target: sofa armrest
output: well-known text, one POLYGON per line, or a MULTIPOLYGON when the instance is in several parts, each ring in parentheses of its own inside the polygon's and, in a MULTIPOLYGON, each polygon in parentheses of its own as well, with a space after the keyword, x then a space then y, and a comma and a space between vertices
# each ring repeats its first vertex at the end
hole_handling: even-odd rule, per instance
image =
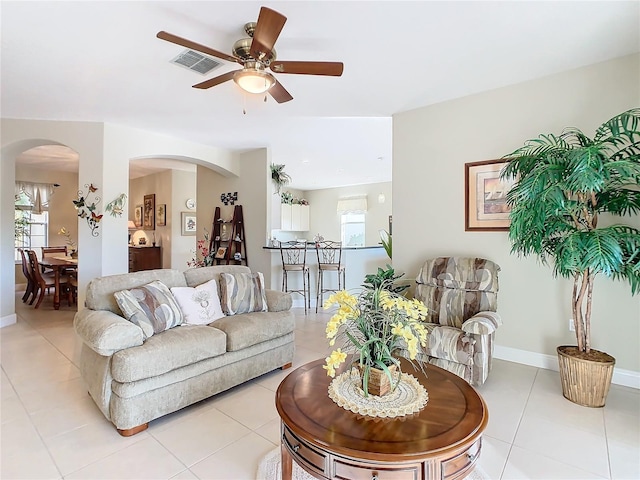
POLYGON ((502 325, 501 317, 498 313, 489 311, 484 311, 478 313, 464 322, 461 328, 465 333, 483 335, 488 335, 494 332, 498 327, 502 325))
POLYGON ((100 355, 105 356, 110 356, 117 351, 143 344, 143 333, 141 328, 118 315, 106 310, 97 311, 85 308, 77 313, 74 318, 74 327, 77 334, 87 346, 100 355))
POLYGON ((292 305, 292 298, 290 294, 284 292, 273 290, 265 289, 268 311, 271 312, 287 311, 291 309, 292 305))

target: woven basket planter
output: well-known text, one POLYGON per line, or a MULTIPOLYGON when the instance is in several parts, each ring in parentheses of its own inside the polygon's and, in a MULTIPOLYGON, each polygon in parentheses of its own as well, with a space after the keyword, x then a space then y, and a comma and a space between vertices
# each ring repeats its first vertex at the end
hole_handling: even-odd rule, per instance
POLYGON ((584 359, 577 356, 581 352, 574 346, 559 346, 557 349, 561 382, 564 397, 577 404, 588 407, 604 407, 610 387, 615 363, 615 358, 605 353, 592 349, 591 351, 599 360, 584 359))
MULTIPOLYGON (((364 390, 368 391, 369 394, 379 396, 385 395, 391 391, 392 387, 390 380, 384 371, 374 367, 371 367, 369 372, 368 385, 368 390, 366 385, 361 385, 364 390)), ((394 379, 397 377, 397 368, 395 364, 388 367, 394 379)), ((358 363, 357 365, 360 375, 360 379, 362 383, 364 377, 363 373, 364 367, 358 363)))

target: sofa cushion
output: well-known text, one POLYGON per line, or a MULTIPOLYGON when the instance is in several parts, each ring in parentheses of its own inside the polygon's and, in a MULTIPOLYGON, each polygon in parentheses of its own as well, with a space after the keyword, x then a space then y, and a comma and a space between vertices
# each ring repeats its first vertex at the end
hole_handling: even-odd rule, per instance
POLYGON ((153 335, 182 324, 183 318, 180 309, 173 296, 166 285, 159 281, 155 281, 131 290, 123 290, 113 294, 126 319, 130 321, 141 328, 145 340, 153 335))
MULTIPOLYGON (((169 287, 180 286, 186 286, 185 275, 181 272, 177 270, 167 269, 159 269, 112 275, 92 279, 87 286, 85 301, 85 306, 92 310, 107 310, 119 315, 123 315, 114 296, 115 292, 145 285, 155 280, 160 281, 169 287)), ((205 280, 197 283, 203 283, 205 280)))
POLYGON ((242 265, 213 265, 215 266, 201 267, 188 269, 184 273, 184 277, 187 286, 195 287, 208 281, 214 278, 220 286, 220 273, 252 273, 249 267, 242 265))
POLYGON ((174 296, 178 304, 183 315, 183 324, 196 325, 206 325, 224 316, 221 307, 216 280, 213 279, 195 287, 172 287, 171 292, 174 296))
POLYGON ((259 272, 255 273, 223 273, 220 274, 220 296, 222 311, 227 315, 234 315, 253 312, 267 312, 267 306, 263 274, 259 272))
POLYGON ((122 350, 115 353, 112 358, 111 373, 114 380, 123 383, 132 382, 161 375, 172 370, 196 363, 202 360, 214 357, 226 353, 226 336, 221 330, 208 326, 195 326, 185 325, 178 328, 174 328, 150 337, 143 345, 122 350))
POLYGON ((269 340, 280 337, 294 331, 295 325, 294 316, 287 312, 255 312, 251 313, 229 316, 216 320, 212 325, 226 333, 226 347, 227 351, 236 351, 269 340))

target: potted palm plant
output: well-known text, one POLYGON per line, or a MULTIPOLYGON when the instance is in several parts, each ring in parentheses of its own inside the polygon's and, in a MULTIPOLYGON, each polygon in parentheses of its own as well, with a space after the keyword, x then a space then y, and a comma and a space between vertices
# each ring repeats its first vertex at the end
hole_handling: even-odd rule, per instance
POLYGON ((591 348, 591 319, 594 278, 598 275, 628 281, 633 296, 640 291, 640 230, 620 222, 622 217, 637 215, 640 211, 640 109, 633 109, 617 115, 600 126, 591 139, 576 128, 567 128, 559 135, 549 134, 527 141, 523 146, 504 158, 509 160, 501 175, 502 179, 515 179, 514 185, 507 195, 507 203, 511 207, 509 236, 512 246, 511 252, 521 256, 536 255, 544 263, 552 263, 554 275, 573 279, 571 306, 578 346, 561 346, 557 349, 564 397, 576 403, 593 407, 604 406, 611 381, 615 359, 607 354, 591 348))

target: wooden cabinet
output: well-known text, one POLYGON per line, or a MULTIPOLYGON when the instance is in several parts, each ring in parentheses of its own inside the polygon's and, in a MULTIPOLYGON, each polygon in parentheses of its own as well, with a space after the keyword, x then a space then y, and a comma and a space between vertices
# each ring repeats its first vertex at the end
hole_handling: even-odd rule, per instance
POLYGON ((292 204, 281 204, 281 230, 286 231, 309 231, 309 205, 292 204))
POLYGON ((159 269, 162 268, 162 260, 161 247, 157 246, 145 247, 141 247, 129 246, 129 272, 133 272, 145 270, 159 269))

